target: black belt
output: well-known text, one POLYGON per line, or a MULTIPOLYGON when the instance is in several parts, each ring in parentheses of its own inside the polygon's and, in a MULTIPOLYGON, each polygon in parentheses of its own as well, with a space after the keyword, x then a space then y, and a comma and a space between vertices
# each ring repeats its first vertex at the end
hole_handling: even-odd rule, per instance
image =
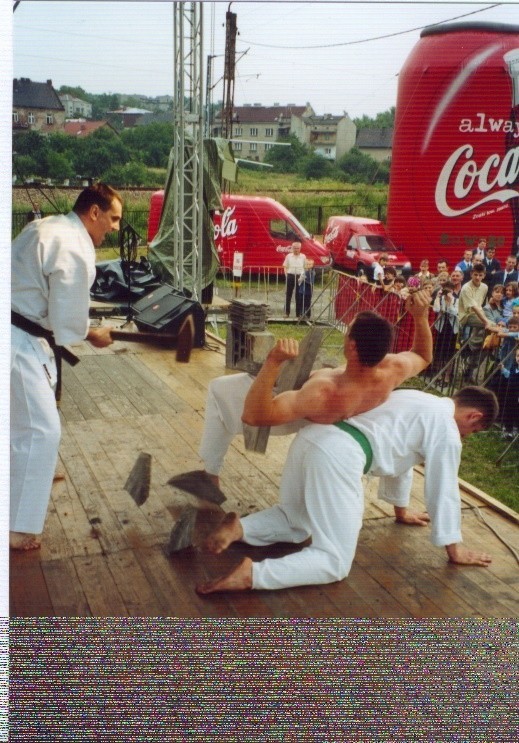
POLYGON ((62 359, 72 366, 76 365, 81 360, 70 349, 65 346, 60 346, 56 344, 52 331, 46 329, 16 312, 11 309, 11 324, 23 330, 32 336, 44 338, 48 342, 54 353, 56 362, 57 372, 57 381, 55 395, 57 401, 61 400, 62 380, 62 359))

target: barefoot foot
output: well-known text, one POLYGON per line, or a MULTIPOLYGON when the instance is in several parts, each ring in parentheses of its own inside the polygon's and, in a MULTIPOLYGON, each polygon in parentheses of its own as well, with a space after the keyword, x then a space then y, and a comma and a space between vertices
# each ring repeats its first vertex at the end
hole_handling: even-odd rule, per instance
POLYGON ((252 589, 252 560, 246 556, 231 572, 214 580, 196 587, 198 593, 203 595, 221 591, 235 591, 248 590, 252 589))
POLYGON ((9 534, 9 543, 10 549, 20 550, 25 551, 39 549, 41 546, 41 540, 36 535, 32 534, 11 531, 9 534))
POLYGON ((203 544, 204 549, 214 554, 219 554, 229 547, 232 542, 239 541, 243 536, 243 531, 238 514, 231 512, 226 514, 224 518, 217 528, 207 537, 203 544))

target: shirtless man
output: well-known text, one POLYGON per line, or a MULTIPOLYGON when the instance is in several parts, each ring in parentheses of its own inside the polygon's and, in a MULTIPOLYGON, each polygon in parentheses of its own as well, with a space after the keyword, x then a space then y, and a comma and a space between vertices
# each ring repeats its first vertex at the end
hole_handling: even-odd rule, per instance
MULTIPOLYGON (((275 384, 283 364, 298 355, 298 342, 293 339, 278 340, 255 379, 246 373, 219 377, 210 382, 207 401, 205 425, 199 452, 205 466, 205 472, 218 487, 219 481, 218 475, 226 452, 234 436, 243 432, 242 421, 253 426, 272 426, 271 435, 283 435, 296 432, 309 422, 332 423, 366 411, 384 402, 395 387, 426 368, 432 359, 432 336, 428 320, 430 298, 426 292, 419 291, 407 297, 406 308, 413 316, 415 328, 412 350, 396 354, 388 353, 392 340, 392 327, 388 321, 373 312, 360 312, 351 324, 344 342, 344 355, 348 363, 337 368, 315 370, 300 390, 283 392, 273 396, 275 384)), ((424 525, 429 521, 427 514, 416 514, 395 509, 396 519, 404 523, 424 525)))

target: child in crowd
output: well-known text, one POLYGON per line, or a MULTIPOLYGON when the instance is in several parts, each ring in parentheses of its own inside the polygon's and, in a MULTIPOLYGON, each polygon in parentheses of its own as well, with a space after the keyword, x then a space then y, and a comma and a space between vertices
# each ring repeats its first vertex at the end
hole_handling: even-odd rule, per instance
POLYGON ((424 281, 428 281, 433 279, 433 274, 429 270, 429 259, 423 259, 420 264, 420 270, 416 275, 420 280, 423 288, 424 281))
POLYGON ((384 275, 382 287, 386 293, 393 290, 394 281, 397 275, 395 267, 390 266, 384 266, 384 275))
POLYGON ((375 260, 372 266, 373 274, 373 280, 376 285, 383 287, 384 273, 384 269, 388 262, 389 258, 387 253, 381 253, 378 258, 378 260, 375 260))
POLYGON ((404 301, 409 295, 409 290, 406 285, 406 281, 405 277, 401 275, 397 275, 393 283, 392 291, 398 294, 404 301))
POLYGON ((506 323, 512 315, 512 308, 519 304, 519 295, 518 282, 512 281, 505 285, 503 304, 503 315, 506 323))

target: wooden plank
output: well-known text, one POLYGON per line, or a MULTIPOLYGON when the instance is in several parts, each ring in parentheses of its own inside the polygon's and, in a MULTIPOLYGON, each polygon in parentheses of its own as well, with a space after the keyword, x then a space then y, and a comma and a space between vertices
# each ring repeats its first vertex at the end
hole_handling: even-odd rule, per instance
MULTIPOLYGON (((276 384, 276 392, 280 393, 284 391, 300 389, 309 376, 311 372, 321 345, 324 334, 324 328, 312 327, 299 344, 299 353, 297 357, 288 361, 283 365, 276 384)), ((270 435, 270 426, 251 426, 244 423, 244 440, 246 449, 260 453, 265 453, 270 435)))
MULTIPOLYGON (((417 531, 419 527, 407 527, 403 525, 394 524, 390 526, 381 522, 369 524, 369 529, 363 530, 363 543, 366 548, 388 560, 400 576, 403 585, 416 586, 422 594, 428 598, 437 608, 445 612, 447 616, 456 617, 467 617, 479 615, 474 607, 459 597, 454 590, 439 579, 435 570, 442 570, 446 563, 441 561, 443 555, 437 555, 437 568, 430 568, 428 559, 423 560, 417 559, 414 552, 409 546, 405 534, 406 530, 417 531), (398 538, 398 534, 405 535, 398 538)), ((422 539, 427 542, 429 535, 416 533, 416 540, 422 539)))
POLYGON ((153 591, 156 600, 161 606, 161 616, 168 616, 180 618, 196 618, 201 617, 202 613, 193 600, 192 593, 188 592, 161 548, 156 547, 137 550, 135 556, 138 561, 147 580, 153 591))
MULTIPOLYGON (((487 568, 475 566, 460 566, 451 564, 447 562, 445 550, 431 544, 428 539, 420 538, 416 529, 408 529, 406 539, 406 546, 415 556, 415 566, 418 570, 423 560, 423 569, 427 575, 433 573, 436 578, 455 592, 457 596, 474 609, 474 615, 488 617, 505 617, 510 616, 510 610, 497 600, 492 586, 485 585, 487 568)), ((470 544, 472 548, 486 550, 484 545, 470 544)))
POLYGON ((402 576, 387 562, 378 554, 362 545, 358 545, 355 557, 356 562, 364 568, 370 576, 382 586, 403 606, 409 611, 410 615, 416 618, 433 617, 446 617, 445 613, 422 592, 417 584, 402 580, 402 576))
POLYGON ((86 597, 80 585, 79 580, 74 564, 70 558, 42 562, 42 568, 51 598, 54 616, 76 617, 91 616, 91 614, 86 597))
MULTIPOLYGON (((67 539, 67 554, 59 555, 61 557, 84 554, 97 554, 101 552, 101 546, 96 535, 93 531, 87 515, 70 480, 64 480, 55 483, 53 487, 51 502, 67 539)), ((47 539, 47 521, 44 534, 46 545, 47 539)))
POLYGON ((351 588, 360 596, 362 600, 372 606, 376 613, 376 617, 408 617, 412 614, 391 595, 388 591, 369 575, 367 571, 354 561, 350 573, 346 579, 351 588))
POLYGON ((31 617, 54 616, 54 610, 43 573, 38 550, 26 552, 10 550, 10 617, 31 617))
POLYGON ((153 589, 132 550, 123 550, 107 556, 106 560, 109 569, 127 610, 130 616, 162 616, 162 605, 155 597, 153 589))
POLYGON ((336 616, 348 618, 357 617, 366 617, 373 618, 378 616, 375 608, 364 600, 348 583, 347 576, 343 581, 327 584, 323 587, 323 591, 337 608, 336 616))
POLYGON ((106 559, 103 555, 90 555, 88 556, 77 556, 72 559, 76 569, 81 587, 87 601, 92 616, 101 617, 129 616, 129 613, 119 592, 116 584, 108 567, 106 559))

